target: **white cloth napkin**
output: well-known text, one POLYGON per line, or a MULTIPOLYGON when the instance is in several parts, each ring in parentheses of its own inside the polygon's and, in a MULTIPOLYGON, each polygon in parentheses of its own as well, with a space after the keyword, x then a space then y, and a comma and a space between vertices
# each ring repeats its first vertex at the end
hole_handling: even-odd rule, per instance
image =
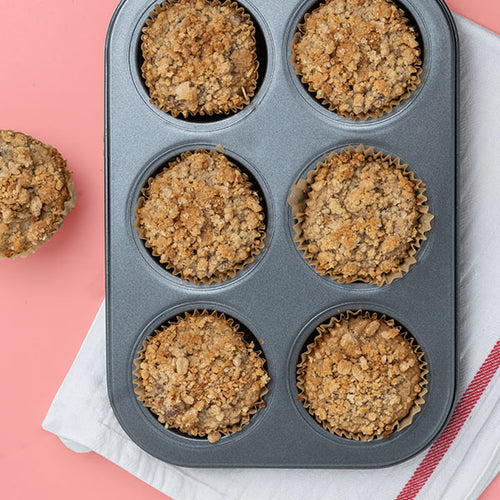
MULTIPOLYGON (((100 310, 71 369, 58 392, 43 424, 44 429, 57 434, 69 448, 79 452, 95 451, 176 500, 202 499, 207 500, 324 499, 353 500, 369 497, 373 500, 395 499, 427 452, 399 465, 381 470, 297 470, 187 469, 169 465, 150 456, 138 447, 127 437, 114 416, 107 397, 105 366, 105 325, 104 305, 100 310)), ((461 307, 461 368, 459 394, 463 393, 500 336, 498 308, 500 301, 500 159, 500 37, 463 18, 456 16, 461 45, 462 178, 461 307)), ((439 465, 418 495, 419 499, 475 499, 500 470, 500 377, 497 372, 439 465)))

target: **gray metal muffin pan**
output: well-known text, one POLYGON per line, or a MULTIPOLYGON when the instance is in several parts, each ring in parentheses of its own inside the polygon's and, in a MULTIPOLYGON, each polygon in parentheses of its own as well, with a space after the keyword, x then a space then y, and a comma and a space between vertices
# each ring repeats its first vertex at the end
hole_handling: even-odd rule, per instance
POLYGON ((354 123, 329 111, 304 89, 289 63, 291 38, 304 13, 317 3, 313 0, 239 0, 257 24, 261 65, 259 89, 249 106, 235 115, 208 120, 175 119, 151 105, 140 72, 140 30, 155 4, 152 0, 122 0, 111 22, 106 49, 106 215, 107 371, 110 402, 119 421, 130 437, 148 453, 170 463, 195 467, 259 467, 352 468, 388 466, 410 458, 430 444, 444 427, 455 403, 457 367, 457 318, 458 60, 458 41, 451 14, 441 0, 402 0, 398 3, 410 13, 420 32, 424 61, 420 87, 408 99, 381 118, 354 123), (326 152, 362 143, 402 159, 425 185, 430 209, 435 218, 427 240, 417 254, 418 263, 401 279, 380 288, 366 284, 343 285, 314 273, 293 242, 293 219, 287 201, 291 186, 308 172, 326 152), (171 275, 148 253, 133 227, 133 208, 146 179, 182 151, 213 147, 221 143, 229 156, 250 172, 262 191, 267 209, 267 236, 262 254, 234 278, 221 284, 194 286, 171 275), (261 344, 271 379, 266 408, 260 410, 243 429, 212 444, 165 429, 135 397, 132 373, 134 359, 144 339, 160 325, 180 313, 198 308, 225 312, 245 326, 261 344), (334 436, 320 426, 298 402, 295 375, 298 356, 317 326, 339 311, 363 308, 392 316, 412 334, 423 349, 429 370, 426 402, 410 426, 383 439, 365 443, 334 436))

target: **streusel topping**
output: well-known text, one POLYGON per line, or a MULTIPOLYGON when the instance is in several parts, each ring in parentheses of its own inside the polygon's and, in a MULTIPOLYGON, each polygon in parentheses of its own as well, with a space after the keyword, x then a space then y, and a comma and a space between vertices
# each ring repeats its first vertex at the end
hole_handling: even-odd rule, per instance
POLYGON ((415 31, 409 24, 403 11, 390 0, 327 0, 325 4, 313 11, 299 27, 299 31, 292 46, 295 67, 303 81, 318 98, 339 114, 351 118, 366 117, 370 114, 380 115, 409 94, 416 86, 421 65, 420 52, 415 31))
POLYGON ((313 181, 308 187, 304 218, 301 224, 306 256, 314 261, 317 272, 348 282, 359 281, 382 284, 388 274, 398 271, 413 246, 420 242, 419 220, 420 216, 418 196, 421 182, 412 179, 405 170, 395 166, 388 157, 378 157, 365 152, 344 152, 340 154, 334 153, 318 165, 313 181))
POLYGON ((190 115, 219 114, 237 111, 249 103, 257 84, 257 59, 255 35, 255 27, 248 14, 238 5, 229 1, 222 3, 217 0, 178 0, 164 2, 154 10, 143 32, 142 47, 144 62, 142 69, 152 102, 159 108, 175 116, 182 114, 185 118, 190 115))
POLYGON ((168 168, 151 180, 149 186, 144 192, 144 202, 136 210, 139 233, 160 260, 184 279, 195 282, 226 279, 229 274, 242 267, 259 252, 263 245, 264 231, 264 212, 258 193, 244 174, 222 154, 215 151, 198 150, 180 155, 168 168))
POLYGON ((422 388, 421 370, 415 349, 402 335, 399 328, 371 314, 362 314, 318 327, 320 334, 305 359, 299 366, 300 399, 314 416, 329 430, 336 433, 342 432, 354 435, 386 437, 400 420, 407 416, 422 388))
POLYGON ((69 187, 71 175, 66 168, 66 162, 56 149, 21 133, 10 131, 0 131, 0 257, 13 257, 32 252, 49 239, 60 226, 67 212, 65 204, 72 198, 69 187))
POLYGON ((238 430, 249 421, 251 415, 266 404, 261 398, 267 391, 268 376, 264 366, 265 361, 259 355, 252 344, 246 343, 241 332, 235 328, 233 322, 222 315, 197 312, 163 328, 147 340, 136 372, 140 398, 165 427, 173 428, 192 436, 207 436, 210 442, 217 442, 222 436, 238 430))

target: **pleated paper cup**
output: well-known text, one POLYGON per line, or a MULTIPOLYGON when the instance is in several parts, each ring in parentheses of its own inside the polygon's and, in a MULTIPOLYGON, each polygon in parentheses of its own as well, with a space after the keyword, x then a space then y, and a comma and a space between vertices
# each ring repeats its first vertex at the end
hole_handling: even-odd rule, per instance
POLYGON ((296 45, 305 33, 307 20, 311 17, 311 14, 325 6, 327 2, 323 2, 314 10, 305 14, 304 21, 297 26, 297 31, 292 39, 291 48, 291 56, 290 61, 296 74, 311 95, 317 99, 322 105, 339 116, 347 118, 354 121, 357 120, 365 121, 369 118, 378 118, 390 112, 403 101, 409 98, 421 82, 422 65, 421 54, 421 50, 418 48, 418 61, 415 65, 415 70, 407 84, 405 91, 397 98, 380 108, 376 108, 366 113, 358 113, 342 111, 338 108, 338 104, 333 103, 328 94, 321 87, 307 80, 302 73, 301 65, 298 61, 294 50, 296 45))
MULTIPOLYGON (((255 94, 259 77, 258 69, 259 65, 257 54, 256 29, 249 13, 237 3, 229 0, 222 2, 218 0, 201 0, 208 5, 223 6, 233 9, 236 16, 247 24, 254 47, 253 60, 249 67, 247 76, 249 83, 247 88, 241 86, 242 96, 241 103, 228 103, 215 105, 213 109, 207 110, 202 107, 194 111, 183 109, 178 109, 175 104, 174 99, 170 99, 149 84, 155 78, 150 65, 154 63, 155 55, 149 55, 149 50, 153 44, 149 39, 148 31, 162 13, 178 4, 185 4, 190 0, 168 0, 156 5, 146 21, 142 36, 142 52, 144 60, 141 70, 144 81, 149 90, 151 102, 159 109, 176 117, 181 116, 186 119, 201 116, 227 115, 236 113, 248 105, 255 94)), ((186 60, 186 64, 191 63, 186 60)))
MULTIPOLYGON (((269 378, 264 367, 265 361, 261 351, 255 348, 254 342, 247 342, 244 338, 244 334, 237 323, 231 318, 222 313, 205 310, 201 311, 195 310, 191 313, 187 312, 180 315, 157 330, 144 340, 141 350, 137 353, 134 363, 133 377, 134 389, 137 399, 145 405, 157 417, 158 421, 168 429, 172 429, 190 437, 207 438, 211 443, 219 440, 221 436, 226 436, 240 431, 260 409, 266 406, 264 397, 268 392, 268 386, 269 378), (183 410, 169 415, 167 410, 162 416, 158 414, 148 405, 147 386, 148 372, 145 360, 146 350, 151 339, 155 337, 167 328, 171 326, 193 318, 201 318, 210 316, 217 318, 227 322, 236 336, 240 337, 248 348, 253 349, 258 358, 258 366, 266 373, 265 377, 267 381, 261 390, 258 398, 249 409, 242 408, 239 421, 227 423, 221 420, 217 427, 209 430, 196 429, 180 429, 173 421, 174 417, 180 413, 188 413, 196 403, 195 399, 191 404, 185 404, 183 410)), ((155 395, 161 399, 162 393, 155 395)), ((188 399, 190 390, 186 390, 188 399)))
POLYGON ((37 139, 22 133, 10 130, 4 131, 5 132, 15 134, 20 134, 24 136, 29 140, 33 142, 41 145, 45 148, 52 151, 54 155, 58 158, 58 162, 62 168, 64 168, 68 174, 66 177, 66 187, 68 191, 69 197, 64 203, 64 206, 62 211, 57 218, 59 222, 55 227, 53 231, 46 235, 44 240, 35 245, 31 246, 30 249, 11 256, 4 255, 0 250, 0 259, 8 259, 25 258, 34 253, 42 246, 49 241, 50 241, 63 224, 64 220, 69 214, 76 204, 77 195, 75 185, 71 178, 72 172, 67 171, 67 163, 57 149, 52 146, 43 143, 37 139))
POLYGON ((395 280, 402 277, 417 261, 415 257, 423 241, 427 239, 426 233, 430 231, 433 217, 430 213, 425 194, 425 186, 423 182, 415 178, 413 172, 409 171, 406 164, 402 164, 400 159, 386 156, 381 152, 377 152, 372 148, 365 148, 362 144, 356 147, 350 146, 346 149, 342 149, 340 153, 333 152, 325 157, 324 161, 319 162, 314 169, 309 172, 306 179, 302 179, 296 184, 292 186, 291 193, 288 202, 291 207, 293 216, 297 221, 294 226, 295 236, 294 241, 298 243, 298 248, 302 251, 305 258, 318 274, 325 276, 329 276, 340 283, 352 283, 362 281, 380 286, 391 283, 395 280), (302 228, 305 218, 305 214, 309 193, 319 169, 335 156, 339 156, 344 153, 361 153, 368 157, 387 161, 413 183, 417 196, 417 208, 419 215, 417 231, 417 235, 411 243, 406 256, 401 262, 396 271, 380 275, 379 279, 354 276, 354 277, 336 273, 332 270, 322 268, 315 255, 309 252, 308 247, 310 242, 305 239, 302 228))
MULTIPOLYGON (((252 247, 249 257, 238 263, 235 263, 233 267, 222 272, 218 272, 211 276, 205 277, 201 279, 192 275, 188 275, 182 267, 176 266, 167 260, 155 250, 148 240, 140 222, 140 216, 139 212, 146 201, 151 184, 156 176, 148 179, 148 185, 142 191, 142 196, 140 196, 135 206, 134 211, 135 218, 134 225, 140 239, 143 240, 146 248, 150 249, 153 257, 159 259, 162 264, 170 273, 181 278, 184 281, 198 285, 203 284, 207 285, 216 283, 220 283, 235 277, 237 273, 253 262, 265 246, 266 229, 265 222, 265 208, 262 204, 262 219, 259 225, 256 229, 259 234, 253 249, 252 247)), ((209 153, 211 152, 200 148, 199 150, 189 151, 183 153, 173 160, 159 175, 163 174, 175 165, 181 162, 193 154, 198 153, 209 153)), ((258 193, 258 191, 245 173, 240 171, 244 179, 242 187, 250 189, 258 193)), ((232 168, 239 168, 231 162, 232 168)), ((263 201, 259 194, 259 203, 263 201)))
POLYGON ((367 442, 375 439, 386 438, 395 431, 399 431, 411 425, 416 414, 420 412, 427 393, 427 378, 428 370, 423 351, 414 338, 400 326, 395 326, 395 321, 385 316, 372 312, 358 310, 356 311, 348 311, 332 318, 328 322, 321 325, 317 328, 317 335, 302 354, 300 362, 297 367, 297 387, 299 391, 298 399, 311 416, 327 430, 333 434, 348 439, 367 442), (403 338, 409 343, 417 358, 420 370, 420 378, 418 395, 415 400, 407 415, 393 422, 390 427, 377 434, 369 435, 358 433, 354 433, 340 427, 333 422, 319 417, 312 405, 305 390, 305 379, 306 363, 309 357, 314 356, 314 352, 320 341, 334 326, 350 319, 360 318, 382 321, 392 328, 396 327, 403 338))

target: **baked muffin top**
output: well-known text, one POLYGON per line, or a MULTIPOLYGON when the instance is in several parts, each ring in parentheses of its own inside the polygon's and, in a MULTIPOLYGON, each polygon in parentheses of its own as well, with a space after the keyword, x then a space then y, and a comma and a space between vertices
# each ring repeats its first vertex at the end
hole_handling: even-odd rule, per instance
POLYGON ((238 4, 227 1, 223 3, 217 0, 172 0, 159 5, 151 14, 143 31, 142 46, 144 61, 142 71, 153 103, 159 108, 176 116, 225 114, 239 110, 249 103, 255 92, 258 67, 254 25, 249 16, 238 4))
POLYGON ((136 226, 141 237, 166 266, 186 280, 196 283, 222 280, 232 276, 256 255, 263 246, 264 232, 264 211, 258 194, 246 176, 223 154, 216 151, 199 150, 183 154, 171 163, 167 169, 150 180, 149 187, 144 190, 144 197, 136 209, 136 226))
POLYGON ((380 116, 412 91, 418 82, 421 65, 420 51, 415 30, 410 26, 404 12, 390 0, 329 0, 307 15, 296 36, 292 45, 294 67, 311 92, 315 92, 318 99, 342 116, 354 119, 359 118, 364 119, 371 115, 380 116))
POLYGON ((414 347, 401 335, 399 327, 395 327, 393 323, 369 314, 359 314, 318 327, 319 334, 313 345, 304 356, 298 370, 300 391, 299 398, 313 415, 331 432, 352 437, 386 437, 400 420, 407 416, 422 388, 421 368, 414 347))
POLYGON ((398 271, 415 247, 425 237, 421 234, 419 220, 421 216, 419 196, 423 189, 421 181, 414 180, 406 171, 396 166, 390 158, 368 152, 344 151, 339 154, 333 153, 317 166, 313 179, 308 186, 303 219, 300 224, 306 257, 312 259, 318 274, 328 274, 333 278, 343 282, 363 281, 379 285, 383 284, 389 274, 398 271))
POLYGON ((60 226, 69 209, 67 205, 72 198, 71 174, 66 168, 66 162, 56 149, 21 133, 12 131, 0 131, 0 257, 10 258, 31 253, 49 239, 60 226))
POLYGON ((266 386, 270 378, 264 368, 264 361, 255 350, 252 344, 246 343, 242 334, 233 323, 222 315, 197 312, 164 327, 145 342, 145 348, 140 356, 136 373, 139 399, 158 416, 159 421, 169 428, 173 428, 192 436, 207 436, 210 442, 217 442, 222 435, 236 431, 249 421, 251 414, 264 405, 262 397, 267 391, 266 386))

